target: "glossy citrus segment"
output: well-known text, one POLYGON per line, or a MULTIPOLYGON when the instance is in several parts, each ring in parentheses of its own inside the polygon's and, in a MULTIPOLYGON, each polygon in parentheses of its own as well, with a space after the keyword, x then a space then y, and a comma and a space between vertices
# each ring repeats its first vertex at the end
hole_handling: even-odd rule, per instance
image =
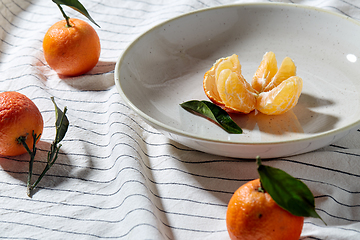
POLYGON ((251 83, 252 87, 259 92, 262 92, 264 89, 270 82, 277 72, 278 70, 276 58, 274 53, 272 52, 267 52, 263 57, 262 61, 261 61, 260 65, 254 75, 251 83))
POLYGON ((304 218, 292 215, 292 214, 278 206, 267 192, 259 191, 261 187, 259 179, 256 179, 245 184, 236 190, 229 202, 226 215, 226 223, 229 235, 232 240, 299 240, 303 228, 304 218))
POLYGON ((215 103, 220 105, 224 105, 217 89, 217 84, 216 84, 218 76, 222 70, 226 69, 230 69, 232 71, 236 72, 240 72, 240 64, 238 60, 237 55, 233 54, 232 56, 218 59, 213 65, 210 70, 205 73, 204 77, 203 86, 205 93, 209 98, 209 99, 215 103))
POLYGON ((216 83, 215 82, 215 70, 216 62, 210 69, 210 70, 206 72, 204 76, 203 87, 205 93, 209 99, 213 102, 218 105, 223 105, 223 104, 218 92, 216 83))
POLYGON ((220 97, 225 105, 225 108, 237 112, 248 113, 254 110, 256 105, 256 95, 250 90, 251 86, 244 80, 242 76, 235 73, 228 69, 224 69, 220 74, 217 81, 217 87, 220 97))
POLYGON ((43 129, 43 118, 38 108, 29 98, 22 94, 17 92, 2 92, 0 95, 0 155, 14 156, 26 153, 26 149, 16 140, 20 137, 26 137, 26 143, 31 149, 33 145, 33 141, 32 132, 38 135, 42 133, 43 129))
POLYGON ((280 85, 267 92, 263 92, 259 94, 257 101, 256 109, 261 112, 265 114, 272 115, 278 115, 284 113, 289 110, 293 108, 297 103, 302 90, 303 82, 301 78, 297 76, 293 76, 288 79, 283 81, 280 85))
POLYGON ((270 90, 277 86, 282 82, 287 79, 293 76, 296 76, 296 67, 294 63, 291 58, 287 57, 285 57, 280 67, 274 77, 272 78, 271 82, 267 85, 263 91, 265 92, 270 90))
POLYGON ((236 54, 233 54, 233 55, 224 59, 223 59, 216 65, 215 70, 215 81, 217 80, 222 70, 228 69, 237 74, 241 75, 241 67, 240 63, 236 54))

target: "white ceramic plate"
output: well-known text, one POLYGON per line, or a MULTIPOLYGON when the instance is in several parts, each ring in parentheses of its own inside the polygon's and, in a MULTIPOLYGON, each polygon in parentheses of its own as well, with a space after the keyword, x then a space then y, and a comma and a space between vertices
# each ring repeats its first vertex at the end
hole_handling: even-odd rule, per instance
POLYGON ((120 94, 128 105, 148 123, 175 141, 192 148, 213 154, 241 158, 253 158, 258 155, 264 158, 270 158, 300 154, 331 144, 358 127, 360 122, 360 37, 360 27, 359 23, 344 16, 316 8, 291 4, 240 4, 207 9, 186 14, 163 23, 149 30, 132 43, 118 60, 115 69, 115 82, 120 94), (269 116, 253 113, 246 115, 238 115, 233 117, 243 130, 243 134, 229 134, 210 121, 190 113, 181 108, 178 104, 191 100, 207 100, 202 87, 203 75, 217 59, 238 53, 244 77, 250 82, 266 51, 273 51, 276 55, 279 66, 284 57, 288 56, 293 59, 297 67, 297 75, 303 79, 304 85, 297 107, 283 115, 277 116, 269 116))

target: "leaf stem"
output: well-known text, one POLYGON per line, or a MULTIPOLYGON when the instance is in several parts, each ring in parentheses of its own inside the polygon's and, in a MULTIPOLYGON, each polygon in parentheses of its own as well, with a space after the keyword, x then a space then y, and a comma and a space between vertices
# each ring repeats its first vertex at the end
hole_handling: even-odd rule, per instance
POLYGON ((55 162, 58 156, 58 152, 59 152, 61 146, 60 146, 56 148, 56 152, 55 155, 50 153, 52 153, 52 150, 49 152, 48 157, 48 161, 43 171, 35 182, 31 185, 30 190, 30 191, 36 187, 37 185, 45 175, 46 173, 51 167, 55 162), (51 157, 54 159, 49 159, 49 157, 51 157))
MULTIPOLYGON (((45 175, 46 173, 51 167, 55 162, 57 160, 59 151, 61 146, 61 143, 58 147, 58 144, 60 141, 57 133, 55 139, 51 145, 50 150, 48 153, 47 159, 47 163, 43 171, 35 182, 31 186, 31 187, 30 191, 36 187, 37 185, 45 175)), ((65 114, 67 110, 67 108, 65 107, 62 115, 60 121, 59 126, 56 126, 56 131, 58 134, 59 129, 62 125, 65 118, 65 114)))
MULTIPOLYGON (((263 186, 262 181, 261 183, 261 178, 260 180, 260 187, 258 189, 259 192, 265 193, 266 191, 263 186)), ((261 162, 261 158, 262 157, 258 156, 256 158, 256 163, 258 166, 259 168, 262 164, 261 162)))
POLYGON ((66 21, 66 27, 70 28, 71 27, 73 26, 71 25, 69 19, 71 18, 67 16, 60 4, 57 4, 57 5, 59 8, 62 14, 66 21))
POLYGON ((256 157, 256 162, 258 166, 258 168, 261 164, 261 157, 259 156, 256 157))
POLYGON ((31 151, 26 143, 26 136, 22 136, 17 139, 19 143, 21 143, 29 154, 30 156, 29 166, 29 170, 27 182, 27 194, 30 198, 31 193, 31 189, 32 189, 31 185, 31 181, 33 170, 33 166, 34 160, 36 153, 36 144, 38 139, 40 138, 41 134, 38 135, 33 132, 35 131, 32 131, 33 142, 32 151, 31 151))

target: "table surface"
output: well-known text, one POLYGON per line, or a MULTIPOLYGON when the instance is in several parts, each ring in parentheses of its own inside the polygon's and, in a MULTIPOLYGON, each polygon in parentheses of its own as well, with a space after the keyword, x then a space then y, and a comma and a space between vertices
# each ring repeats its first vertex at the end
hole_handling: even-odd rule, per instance
MULTIPOLYGON (((101 28, 94 26, 100 37, 102 49, 99 63, 93 70, 83 76, 72 78, 59 77, 47 64, 43 56, 42 41, 44 34, 51 25, 62 18, 59 9, 50 0, 0 0, 0 92, 11 90, 25 94, 38 106, 44 119, 44 133, 38 145, 38 153, 35 159, 34 172, 36 177, 43 167, 47 152, 55 132, 55 113, 50 97, 54 98, 60 109, 67 105, 70 124, 68 132, 63 141, 58 160, 44 178, 30 199, 26 194, 26 183, 28 168, 28 155, 13 157, 0 157, 0 239, 229 239, 225 223, 227 204, 234 191, 244 183, 258 177, 255 162, 222 157, 199 152, 173 142, 148 125, 123 102, 114 85, 114 69, 116 61, 126 48, 135 38, 155 25, 173 17, 199 9, 233 3, 264 2, 280 2, 309 5, 340 13, 358 20, 360 19, 360 0, 291 0, 275 1, 188 0, 166 1, 144 0, 81 0, 83 4, 101 28)), ((360 239, 360 187, 358 183, 360 176, 360 131, 354 131, 343 139, 327 147, 303 155, 276 159, 265 162, 271 166, 280 168, 306 183, 315 196, 316 210, 327 224, 326 226, 318 219, 306 218, 301 239, 360 239)), ((64 6, 64 10, 71 16, 86 20, 81 14, 64 6)))

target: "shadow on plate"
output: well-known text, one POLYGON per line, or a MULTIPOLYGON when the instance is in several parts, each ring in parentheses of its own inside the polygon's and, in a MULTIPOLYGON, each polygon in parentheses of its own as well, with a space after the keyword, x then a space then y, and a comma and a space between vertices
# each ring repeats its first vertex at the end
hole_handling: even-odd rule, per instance
POLYGON ((251 130, 249 131, 253 130, 257 127, 260 132, 276 135, 280 135, 284 134, 288 132, 297 133, 304 133, 302 126, 296 116, 292 110, 291 110, 281 115, 273 116, 263 114, 257 111, 254 111, 248 114, 230 114, 231 118, 240 126, 244 129, 251 130))
POLYGON ((263 114, 257 111, 254 111, 248 114, 229 114, 235 122, 244 129, 253 130, 257 128, 261 132, 276 135, 280 135, 288 133, 312 133, 312 134, 325 132, 334 129, 339 119, 336 117, 331 115, 318 112, 311 110, 311 108, 324 107, 334 104, 332 101, 324 99, 317 98, 308 94, 302 94, 296 107, 293 109, 283 114, 272 116, 263 114))

